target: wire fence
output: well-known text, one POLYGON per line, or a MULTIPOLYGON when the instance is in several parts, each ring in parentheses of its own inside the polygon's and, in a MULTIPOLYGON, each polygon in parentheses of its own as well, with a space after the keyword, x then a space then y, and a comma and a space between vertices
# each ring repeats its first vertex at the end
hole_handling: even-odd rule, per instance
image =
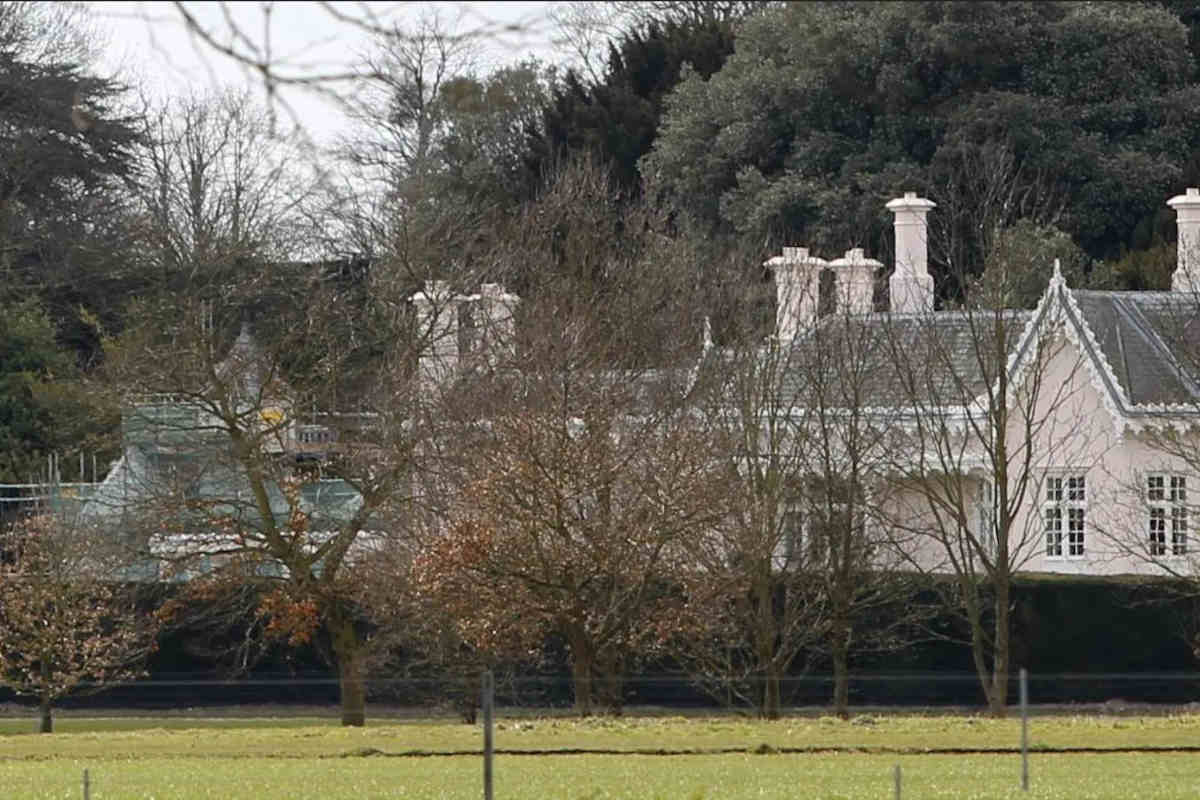
MULTIPOLYGON (((241 709, 245 714, 335 716, 339 713, 342 683, 335 674, 310 673, 297 675, 267 674, 236 678, 175 674, 105 686, 81 684, 79 693, 60 700, 56 707, 64 713, 101 715, 147 713, 203 715, 241 709)), ((1041 674, 1028 672, 1029 702, 1034 714, 1071 712, 1144 713, 1200 712, 1200 672, 1074 673, 1041 674)), ((766 682, 756 677, 726 680, 718 676, 658 674, 624 676, 618 681, 597 678, 589 684, 592 713, 756 716, 762 709, 766 682)), ((850 712, 935 712, 970 713, 987 709, 979 678, 969 673, 851 673, 846 680, 850 712)), ((363 679, 370 714, 411 717, 468 715, 479 706, 481 672, 416 677, 374 674, 363 679)), ((497 712, 518 715, 570 715, 577 712, 579 688, 570 675, 497 674, 493 685, 497 712)), ((830 713, 835 685, 834 675, 790 675, 779 680, 780 712, 810 717, 830 713)), ((0 688, 0 716, 18 716, 33 708, 34 703, 0 688)), ((1015 707, 1019 699, 1019 670, 1009 676, 1008 702, 1015 707)))
POLYGON ((330 675, 264 676, 235 681, 186 676, 125 684, 99 694, 72 699, 59 713, 60 731, 86 735, 61 737, 11 736, 31 707, 7 702, 0 727, 7 755, 0 762, 4 798, 223 797, 419 798, 664 797, 780 798, 822 796, 853 798, 1044 797, 1183 797, 1197 781, 1195 758, 1200 749, 1200 673, 1028 674, 1016 671, 1007 720, 984 720, 980 703, 867 706, 857 701, 873 692, 892 697, 951 697, 978 688, 976 676, 961 674, 852 674, 851 720, 833 719, 828 701, 834 682, 829 674, 787 677, 782 723, 755 722, 752 705, 699 702, 700 675, 630 675, 621 684, 624 699, 657 698, 658 703, 625 704, 623 716, 578 717, 573 706, 574 681, 568 676, 477 673, 420 678, 379 675, 367 679, 369 726, 358 730, 337 726, 339 682, 330 675), (471 725, 455 718, 468 708, 478 712, 471 725), (113 703, 122 696, 140 697, 140 703, 113 703), (1155 702, 1167 696, 1195 700, 1155 702))

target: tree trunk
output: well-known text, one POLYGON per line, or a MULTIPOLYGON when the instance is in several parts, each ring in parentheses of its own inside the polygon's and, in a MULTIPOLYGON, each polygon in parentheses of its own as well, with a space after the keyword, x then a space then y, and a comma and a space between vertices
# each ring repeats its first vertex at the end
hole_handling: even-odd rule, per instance
POLYGON ((586 634, 576 630, 568 635, 573 682, 574 706, 577 713, 581 716, 588 716, 593 713, 594 699, 595 657, 586 634))
POLYGON ((771 577, 770 565, 766 564, 763 574, 758 575, 753 591, 756 605, 754 638, 758 668, 762 670, 763 678, 761 716, 766 719, 779 719, 781 712, 781 671, 778 665, 776 649, 777 621, 775 617, 774 600, 774 583, 771 577))
POLYGON ((989 693, 989 711, 991 715, 1000 718, 1006 716, 1010 665, 1010 633, 1009 602, 1010 588, 1007 578, 1001 577, 996 580, 995 593, 995 624, 991 689, 989 693))
POLYGON ((978 679, 983 690, 989 711, 993 708, 991 673, 987 665, 987 645, 977 597, 967 593, 979 591, 978 587, 964 579, 961 583, 965 601, 967 619, 971 635, 971 647, 972 659, 978 679))
POLYGON ((39 733, 52 733, 53 729, 53 725, 51 701, 48 697, 42 697, 39 705, 40 717, 40 722, 39 733))
POLYGON ((365 726, 365 702, 366 696, 364 655, 362 646, 352 622, 342 622, 337 624, 332 637, 333 650, 339 673, 340 694, 342 711, 342 726, 365 726))
POLYGON ((39 669, 41 680, 41 692, 39 696, 40 724, 39 733, 52 733, 53 728, 52 711, 51 707, 52 699, 50 691, 50 658, 45 654, 41 655, 39 669))
POLYGON ((624 689, 623 672, 619 671, 607 672, 603 675, 603 685, 604 701, 610 713, 619 717, 623 712, 623 693, 624 689))
POLYGON ((850 632, 847 625, 837 625, 832 633, 831 651, 834 675, 834 683, 833 704, 835 713, 839 718, 844 720, 849 719, 849 703, 848 699, 849 667, 848 660, 850 632))
POLYGON ((597 659, 593 667, 595 673, 593 677, 593 684, 600 687, 597 699, 601 700, 607 708, 608 712, 615 716, 620 716, 623 712, 623 701, 625 669, 622 658, 618 657, 597 659))
POLYGON ((776 720, 781 716, 781 672, 772 659, 767 664, 765 671, 765 681, 763 689, 763 695, 762 716, 767 719, 776 720))

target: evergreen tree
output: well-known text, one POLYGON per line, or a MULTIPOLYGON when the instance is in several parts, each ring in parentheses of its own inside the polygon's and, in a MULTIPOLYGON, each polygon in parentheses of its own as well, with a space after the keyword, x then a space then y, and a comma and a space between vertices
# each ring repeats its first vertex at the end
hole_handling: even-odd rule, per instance
POLYGON ((607 70, 602 83, 589 83, 575 71, 569 71, 544 111, 541 129, 530 133, 527 161, 534 187, 539 186, 560 162, 588 151, 609 167, 622 190, 637 193, 640 183, 637 161, 649 151, 659 130, 664 98, 676 84, 686 63, 703 79, 717 72, 734 49, 734 23, 724 18, 679 19, 650 22, 623 35, 617 43, 610 45, 607 70))
MULTIPOLYGON (((1055 221, 1092 259, 1110 257, 1128 245, 1136 230, 1189 175, 1200 132, 1193 110, 1200 101, 1187 27, 1169 10, 1150 4, 921 2, 868 4, 818 3, 792 4, 749 18, 739 32, 737 51, 711 79, 697 71, 686 74, 671 96, 653 151, 642 160, 642 172, 655 189, 714 230, 839 251, 855 244, 885 255, 890 220, 882 205, 899 190, 917 190, 934 199, 970 176, 969 165, 999 147, 1012 153, 1029 195, 1054 199, 1062 210, 1055 221)), ((944 276, 951 273, 946 264, 933 265, 944 276)), ((1015 207, 1004 225, 1021 218, 1015 207)))

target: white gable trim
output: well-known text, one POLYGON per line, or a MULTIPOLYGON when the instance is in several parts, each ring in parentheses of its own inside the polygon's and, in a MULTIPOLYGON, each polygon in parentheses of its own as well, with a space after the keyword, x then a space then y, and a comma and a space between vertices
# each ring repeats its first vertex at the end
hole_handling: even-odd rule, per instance
POLYGON ((1184 404, 1134 404, 1126 393, 1080 308, 1071 289, 1067 286, 1056 261, 1054 274, 1041 299, 1022 340, 1010 361, 1010 384, 1018 386, 1030 364, 1030 355, 1036 351, 1044 330, 1051 330, 1056 323, 1062 323, 1062 330, 1069 343, 1085 357, 1085 366, 1092 386, 1099 394, 1106 409, 1109 413, 1118 436, 1147 427, 1189 428, 1198 425, 1196 417, 1200 411, 1200 407, 1184 404))

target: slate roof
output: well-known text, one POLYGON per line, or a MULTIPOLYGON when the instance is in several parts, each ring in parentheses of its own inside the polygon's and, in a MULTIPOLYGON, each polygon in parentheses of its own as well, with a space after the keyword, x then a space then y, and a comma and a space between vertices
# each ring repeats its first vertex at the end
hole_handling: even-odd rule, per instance
MULTIPOLYGON (((990 352, 997 316, 991 312, 947 312, 932 315, 873 313, 846 318, 830 314, 804 336, 782 344, 777 352, 768 345, 758 349, 753 355, 761 366, 778 357, 776 381, 780 407, 804 407, 812 402, 814 380, 826 380, 826 400, 834 399, 835 405, 851 406, 850 391, 859 405, 877 408, 910 407, 911 387, 916 387, 924 403, 940 406, 967 404, 983 392, 998 365, 989 365, 977 354, 990 352), (844 401, 837 403, 839 392, 844 401)), ((1006 363, 1021 343, 1033 311, 1003 311, 997 320, 1005 327, 1006 363)), ((709 357, 728 365, 750 354, 720 348, 709 357)))
MULTIPOLYGON (((823 318, 808 334, 781 346, 780 404, 802 407, 812 378, 812 356, 820 341, 854 338, 842 348, 853 354, 856 364, 842 363, 838 368, 858 371, 858 403, 880 409, 909 405, 910 389, 915 383, 924 403, 943 406, 966 404, 981 394, 996 369, 992 332, 997 322, 1005 327, 1006 364, 1018 363, 1033 344, 1034 316, 1048 315, 1055 304, 1075 327, 1080 344, 1109 396, 1123 413, 1138 415, 1161 413, 1200 413, 1200 302, 1192 295, 1162 291, 1120 292, 1069 289, 1060 279, 1052 283, 1037 311, 1009 310, 997 315, 989 311, 952 311, 933 314, 868 314, 847 318, 834 315, 823 318), (896 362, 905 363, 909 375, 901 375, 896 362)), ((762 364, 770 357, 771 349, 763 346, 754 355, 762 364)), ((727 363, 738 356, 727 350, 715 355, 727 363)))
POLYGON ((1200 307, 1191 295, 1168 292, 1121 292, 1072 290, 1071 295, 1099 350, 1093 357, 1102 356, 1103 372, 1119 391, 1118 400, 1130 410, 1151 406, 1191 405, 1200 401, 1196 380, 1200 355, 1200 307))

